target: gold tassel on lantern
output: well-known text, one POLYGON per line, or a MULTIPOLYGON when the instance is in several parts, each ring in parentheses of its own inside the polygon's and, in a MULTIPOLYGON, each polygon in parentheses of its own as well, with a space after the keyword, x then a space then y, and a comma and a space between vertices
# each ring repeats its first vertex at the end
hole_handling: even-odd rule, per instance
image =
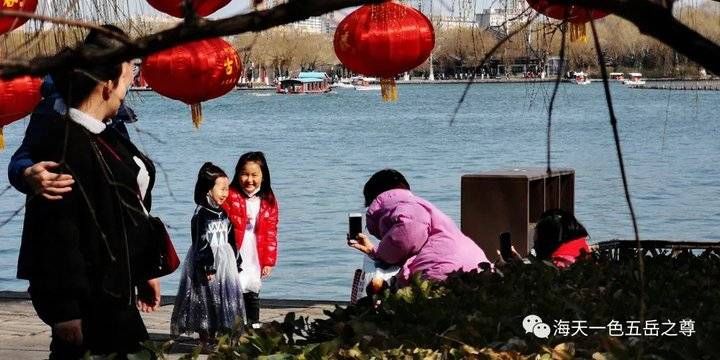
POLYGON ((0 150, 4 149, 5 147, 4 140, 3 127, 0 126, 0 150))
POLYGON ((192 119, 195 128, 199 128, 199 127, 203 120, 202 110, 201 103, 196 103, 189 106, 191 107, 192 119))
POLYGON ((388 102, 393 102, 398 100, 398 94, 397 85, 394 78, 382 78, 381 81, 381 92, 383 101, 388 102))
POLYGON ((573 42, 580 41, 583 43, 587 43, 586 27, 586 23, 581 23, 577 24, 575 23, 571 23, 570 26, 570 41, 573 42))

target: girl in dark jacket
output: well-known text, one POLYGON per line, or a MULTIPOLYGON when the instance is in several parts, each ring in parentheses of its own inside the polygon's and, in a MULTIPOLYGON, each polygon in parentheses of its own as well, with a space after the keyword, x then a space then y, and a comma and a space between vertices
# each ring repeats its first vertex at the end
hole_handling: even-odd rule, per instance
POLYGON ((244 323, 244 313, 243 292, 240 285, 238 270, 242 260, 234 248, 234 238, 231 223, 221 206, 228 197, 229 178, 219 167, 207 162, 200 169, 195 189, 194 199, 197 207, 191 221, 192 243, 185 260, 171 320, 171 331, 173 335, 198 333, 203 346, 213 340, 217 332, 227 332, 244 323))

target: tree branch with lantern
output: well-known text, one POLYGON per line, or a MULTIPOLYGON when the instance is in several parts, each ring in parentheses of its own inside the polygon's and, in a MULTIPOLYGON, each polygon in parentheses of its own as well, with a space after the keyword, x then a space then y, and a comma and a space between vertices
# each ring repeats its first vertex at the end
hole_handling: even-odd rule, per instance
MULTIPOLYGON (((293 0, 266 10, 258 10, 218 20, 211 20, 200 18, 189 18, 172 28, 134 39, 111 50, 99 52, 82 51, 56 56, 42 56, 31 59, 5 59, 0 62, 0 77, 8 78, 24 74, 39 75, 45 74, 55 69, 74 65, 98 62, 119 61, 142 57, 187 42, 215 37, 261 31, 339 10, 370 3, 379 3, 383 0, 293 0)), ((715 74, 720 74, 720 63, 716 61, 720 56, 720 45, 691 29, 674 18, 668 3, 651 0, 605 0, 601 2, 593 0, 572 0, 571 4, 600 9, 617 15, 636 25, 643 34, 656 38, 715 74)), ((568 0, 544 0, 554 5, 568 5, 568 0)), ((17 12, 7 13, 0 10, 0 16, 9 15, 18 16, 17 12)))
POLYGON ((565 6, 569 3, 576 6, 600 10, 616 15, 636 25, 641 33, 654 38, 674 49, 699 65, 716 74, 720 74, 720 62, 716 61, 720 58, 720 44, 716 43, 679 21, 673 14, 673 1, 645 0, 605 0, 601 1, 593 0, 542 0, 551 5, 558 6, 565 6))

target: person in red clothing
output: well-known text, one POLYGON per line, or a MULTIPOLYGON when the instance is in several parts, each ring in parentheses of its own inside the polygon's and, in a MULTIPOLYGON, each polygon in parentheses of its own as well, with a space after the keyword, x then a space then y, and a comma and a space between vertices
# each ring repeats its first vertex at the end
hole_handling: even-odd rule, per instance
POLYGON ((259 292, 261 288, 263 279, 268 279, 277 260, 277 246, 278 204, 271 187, 270 173, 264 154, 260 152, 248 152, 241 156, 235 169, 235 174, 230 185, 228 198, 223 204, 223 208, 227 213, 234 228, 236 247, 243 260, 239 277, 243 288, 247 322, 254 325, 259 323, 259 292))
POLYGON ((556 267, 563 268, 568 267, 576 261, 584 253, 590 253, 588 242, 589 237, 588 233, 581 223, 570 213, 561 209, 552 209, 541 214, 540 218, 535 228, 534 249, 538 259, 551 260, 556 267))

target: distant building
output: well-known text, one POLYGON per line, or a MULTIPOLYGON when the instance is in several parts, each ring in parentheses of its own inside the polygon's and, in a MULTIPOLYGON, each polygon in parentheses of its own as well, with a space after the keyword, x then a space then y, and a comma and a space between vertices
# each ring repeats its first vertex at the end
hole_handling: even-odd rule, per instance
POLYGON ((526 8, 524 0, 505 0, 488 9, 485 9, 476 14, 475 20, 480 27, 487 28, 501 28, 506 26, 510 28, 528 21, 528 13, 525 12, 526 8))
POLYGON ((307 19, 303 20, 289 24, 288 26, 302 32, 313 33, 326 33, 326 27, 323 18, 319 17, 314 17, 307 19))
POLYGON ((563 73, 566 71, 567 63, 561 60, 560 57, 555 56, 551 56, 547 58, 544 69, 547 76, 555 76, 559 73, 563 73))
POLYGON ((417 9, 425 14, 429 16, 431 14, 432 6, 432 0, 407 0, 402 2, 417 9))
POLYGON ((442 17, 437 17, 432 20, 434 24, 439 27, 451 28, 462 27, 474 27, 477 23, 473 20, 469 20, 459 17, 444 16, 442 17))
MULTIPOLYGON (((287 25, 287 27, 301 32, 312 33, 329 33, 331 28, 333 32, 336 27, 332 27, 332 24, 328 20, 328 16, 323 16, 321 17, 315 17, 295 22, 287 25)), ((289 0, 264 0, 259 7, 261 9, 268 9, 287 2, 289 0)))
POLYGON ((288 1, 286 0, 264 0, 258 7, 261 9, 268 9, 283 3, 285 3, 288 1))
POLYGON ((404 3, 417 9, 435 22, 441 22, 448 26, 466 26, 473 25, 475 21, 475 16, 477 4, 477 0, 405 0, 404 3))
POLYGON ((142 15, 134 17, 133 21, 139 24, 148 25, 153 25, 170 26, 174 26, 183 21, 182 19, 172 17, 158 13, 158 15, 142 15))
POLYGON ((327 14, 323 16, 324 26, 324 32, 330 34, 334 34, 337 28, 339 23, 344 17, 342 17, 338 18, 337 14, 333 13, 331 14, 327 14))

